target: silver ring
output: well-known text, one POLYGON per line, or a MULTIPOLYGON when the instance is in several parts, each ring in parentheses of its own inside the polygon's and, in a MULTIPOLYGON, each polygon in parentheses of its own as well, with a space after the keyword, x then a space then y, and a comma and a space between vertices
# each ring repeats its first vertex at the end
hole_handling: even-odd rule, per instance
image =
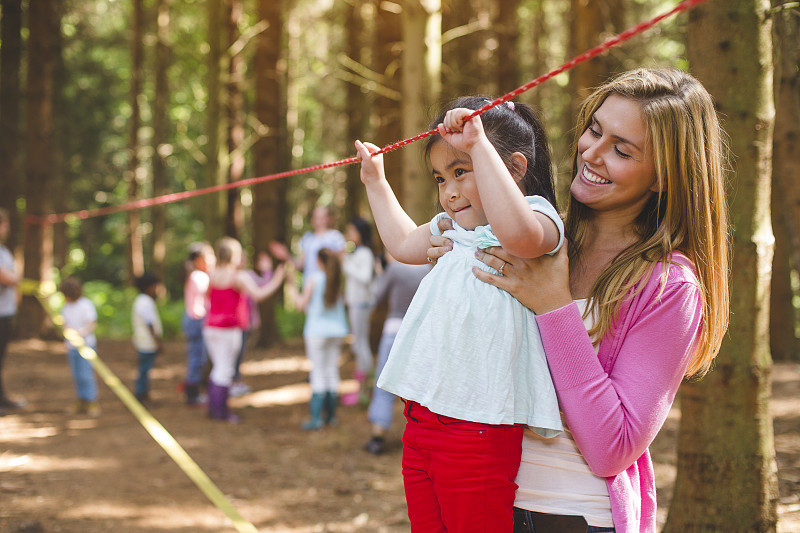
POLYGON ((430 264, 434 264, 435 262, 432 258, 428 257, 427 260, 430 264))
POLYGON ((500 276, 504 276, 503 269, 504 271, 504 268, 507 263, 505 262, 504 261, 498 270, 498 272, 500 276))

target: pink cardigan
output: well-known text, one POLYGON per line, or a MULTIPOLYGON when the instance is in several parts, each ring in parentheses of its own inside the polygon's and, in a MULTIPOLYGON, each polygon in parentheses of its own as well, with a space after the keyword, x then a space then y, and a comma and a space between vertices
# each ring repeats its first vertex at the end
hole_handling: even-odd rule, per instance
POLYGON ((623 302, 613 332, 603 339, 596 354, 575 303, 536 317, 560 405, 577 445, 594 474, 606 478, 616 532, 656 532, 656 491, 653 466, 648 448, 665 421, 699 338, 702 322, 702 294, 691 263, 684 255, 672 254, 666 285, 661 295, 662 263, 658 263, 641 291, 623 302))

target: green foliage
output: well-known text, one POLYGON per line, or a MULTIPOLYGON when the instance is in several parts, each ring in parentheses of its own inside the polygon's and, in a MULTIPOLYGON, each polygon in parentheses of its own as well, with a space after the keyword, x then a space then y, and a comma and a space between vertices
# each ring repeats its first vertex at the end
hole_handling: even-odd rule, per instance
MULTIPOLYGON (((110 283, 106 281, 90 281, 83 284, 83 293, 95 306, 98 316, 96 334, 98 338, 113 339, 129 339, 132 334, 131 316, 133 303, 138 293, 134 287, 127 287, 122 289, 116 288, 110 283)), ((163 326, 165 339, 175 339, 181 335, 181 321, 184 309, 182 301, 173 301, 159 300, 157 304, 160 318, 163 326)), ((50 302, 54 309, 61 309, 65 300, 60 292, 51 297, 50 302)))
POLYGON ((279 333, 281 338, 286 339, 297 338, 302 336, 305 317, 303 313, 294 309, 289 309, 283 306, 276 307, 276 319, 279 333))

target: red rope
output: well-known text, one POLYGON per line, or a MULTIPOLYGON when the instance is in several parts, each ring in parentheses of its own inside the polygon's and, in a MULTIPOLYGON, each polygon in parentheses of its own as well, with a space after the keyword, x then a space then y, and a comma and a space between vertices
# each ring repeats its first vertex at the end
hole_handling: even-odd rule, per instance
MULTIPOLYGON (((115 206, 42 216, 27 215, 26 223, 51 223, 62 222, 69 218, 85 219, 179 201, 193 197, 246 186, 339 166, 343 166, 360 162, 358 155, 337 161, 283 172, 190 191, 169 194, 147 199, 138 200, 115 206)), ((554 70, 531 81, 485 105, 471 114, 468 118, 477 116, 496 106, 506 102, 583 62, 587 61, 647 30, 671 16, 690 9, 707 0, 684 0, 669 11, 628 29, 605 42, 575 57, 554 70)), ((438 133, 436 128, 389 145, 377 151, 373 155, 389 152, 438 133)))

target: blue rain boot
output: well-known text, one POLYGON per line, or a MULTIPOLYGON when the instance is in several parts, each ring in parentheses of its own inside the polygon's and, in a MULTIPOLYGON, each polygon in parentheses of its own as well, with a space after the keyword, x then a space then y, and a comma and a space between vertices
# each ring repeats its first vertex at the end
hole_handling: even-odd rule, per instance
POLYGON ((325 398, 323 393, 313 393, 309 404, 311 419, 302 424, 301 428, 307 431, 320 429, 323 425, 321 415, 325 398))
POLYGON ((324 394, 324 401, 323 405, 324 411, 323 419, 325 424, 334 426, 338 425, 338 420, 336 416, 336 411, 338 406, 339 398, 336 392, 329 391, 324 394))

